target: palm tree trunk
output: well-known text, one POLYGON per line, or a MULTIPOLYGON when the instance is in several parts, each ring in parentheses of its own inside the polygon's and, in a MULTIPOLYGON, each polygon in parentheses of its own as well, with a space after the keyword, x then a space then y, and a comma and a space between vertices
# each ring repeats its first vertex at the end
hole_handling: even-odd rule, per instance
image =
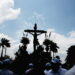
POLYGON ((2 47, 1 57, 3 57, 3 48, 5 47, 2 47))
POLYGON ((54 57, 54 51, 53 53, 53 59, 54 57))
POLYGON ((5 55, 6 57, 6 52, 7 50, 5 46, 5 48, 5 55))

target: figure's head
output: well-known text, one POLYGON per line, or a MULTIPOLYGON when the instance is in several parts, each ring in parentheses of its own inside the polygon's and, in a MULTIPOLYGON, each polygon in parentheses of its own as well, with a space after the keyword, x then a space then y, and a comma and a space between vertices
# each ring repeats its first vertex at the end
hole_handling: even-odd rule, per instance
POLYGON ((34 66, 34 64, 33 63, 29 63, 29 68, 33 68, 34 66))
POLYGON ((4 60, 3 61, 3 68, 9 68, 9 67, 12 62, 10 59, 6 59, 4 60))
POLYGON ((74 45, 70 47, 69 47, 67 51, 67 55, 66 59, 67 63, 71 64, 69 65, 74 65, 75 63, 75 45, 74 45))
POLYGON ((60 59, 60 56, 56 56, 57 59, 60 59))
POLYGON ((52 68, 53 71, 55 72, 59 70, 61 63, 61 61, 59 59, 55 58, 51 60, 52 68))
POLYGON ((49 62, 45 64, 45 68, 48 70, 52 69, 51 68, 51 62, 50 64, 49 62))
POLYGON ((3 63, 4 62, 0 61, 0 69, 2 69, 3 65, 3 63))

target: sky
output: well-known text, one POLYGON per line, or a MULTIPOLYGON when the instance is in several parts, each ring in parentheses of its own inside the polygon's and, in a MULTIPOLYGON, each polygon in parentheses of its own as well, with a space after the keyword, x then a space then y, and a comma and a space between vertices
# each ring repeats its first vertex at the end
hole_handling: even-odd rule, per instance
MULTIPOLYGON (((9 39, 11 44, 11 49, 10 47, 7 51, 7 54, 11 56, 12 57, 14 57, 14 54, 18 49, 20 42, 20 40, 23 35, 24 30, 27 29, 33 29, 35 23, 37 23, 38 29, 40 29, 48 31, 49 34, 51 31, 51 37, 48 39, 50 39, 57 43, 57 45, 61 48, 59 49, 57 54, 60 55, 61 59, 64 60, 65 60, 67 52, 66 52, 68 48, 72 45, 75 45, 75 20, 74 22, 75 18, 75 0, 0 0, 0 38, 3 38, 4 37, 9 39)), ((40 37, 45 35, 41 35, 38 37, 40 42, 42 43, 42 41, 46 38, 44 37, 40 37)), ((32 52, 32 40, 31 39, 31 44, 30 43, 28 50, 30 51, 28 52, 32 52)), ((30 37, 30 39, 34 38, 33 37, 29 35, 30 37)))

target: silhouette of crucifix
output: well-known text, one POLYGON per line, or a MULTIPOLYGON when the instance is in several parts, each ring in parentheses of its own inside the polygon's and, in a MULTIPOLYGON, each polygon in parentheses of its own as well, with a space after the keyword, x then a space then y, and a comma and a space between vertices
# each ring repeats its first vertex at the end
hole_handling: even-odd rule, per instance
POLYGON ((41 30, 37 30, 37 24, 34 25, 34 30, 30 30, 28 29, 23 31, 26 32, 27 32, 31 34, 31 36, 32 34, 34 39, 33 40, 33 45, 34 51, 36 51, 37 41, 38 41, 37 36, 47 32, 48 31, 41 30))

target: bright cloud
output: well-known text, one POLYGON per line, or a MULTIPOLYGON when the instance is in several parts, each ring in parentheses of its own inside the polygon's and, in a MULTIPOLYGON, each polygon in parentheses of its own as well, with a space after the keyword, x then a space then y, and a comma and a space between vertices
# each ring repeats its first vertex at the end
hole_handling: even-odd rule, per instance
POLYGON ((12 20, 17 18, 19 15, 21 11, 20 8, 14 9, 14 0, 0 0, 0 23, 2 23, 8 20, 12 20))
POLYGON ((75 31, 72 31, 67 34, 70 35, 71 38, 74 38, 75 36, 75 31))

